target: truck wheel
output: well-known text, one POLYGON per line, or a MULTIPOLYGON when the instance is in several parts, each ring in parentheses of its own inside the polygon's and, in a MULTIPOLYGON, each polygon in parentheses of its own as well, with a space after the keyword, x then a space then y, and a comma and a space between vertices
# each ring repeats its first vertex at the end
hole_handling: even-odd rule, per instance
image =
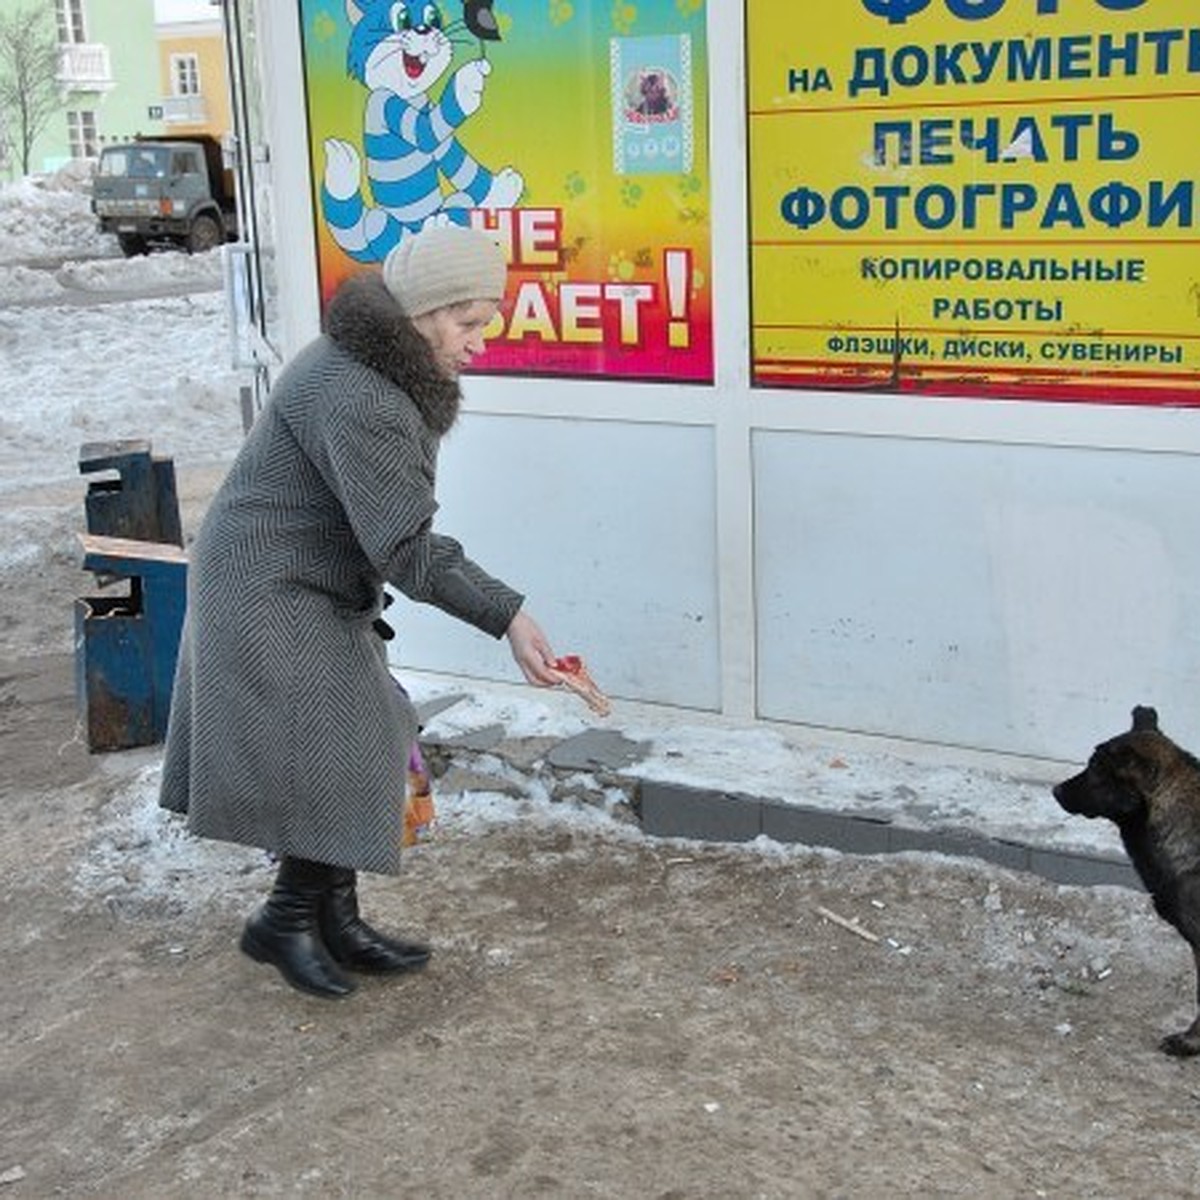
POLYGON ((117 235, 119 248, 126 258, 146 254, 146 241, 144 237, 138 234, 122 233, 117 235))
POLYGON ((190 253, 200 253, 208 251, 222 244, 223 240, 223 231, 218 222, 210 216, 201 215, 194 220, 188 235, 187 248, 190 253))

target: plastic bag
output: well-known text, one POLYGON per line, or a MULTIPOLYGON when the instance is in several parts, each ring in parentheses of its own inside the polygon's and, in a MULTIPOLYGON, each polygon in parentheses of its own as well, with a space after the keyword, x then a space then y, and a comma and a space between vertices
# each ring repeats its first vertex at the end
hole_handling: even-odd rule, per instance
POLYGON ((410 847, 427 840, 431 836, 434 819, 434 802, 428 773, 418 743, 414 741, 411 748, 408 762, 406 796, 403 815, 402 846, 410 847))

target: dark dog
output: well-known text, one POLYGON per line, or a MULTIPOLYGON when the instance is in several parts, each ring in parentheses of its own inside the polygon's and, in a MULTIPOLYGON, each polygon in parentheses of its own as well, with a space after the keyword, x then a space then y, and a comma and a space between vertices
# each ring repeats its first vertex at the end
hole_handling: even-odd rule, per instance
MULTIPOLYGON (((1153 708, 1134 708, 1132 729, 1096 747, 1084 771, 1053 788, 1055 800, 1069 813, 1111 819, 1117 826, 1130 859, 1150 893, 1157 913, 1180 932, 1192 948, 1197 970, 1197 1004, 1200 1009, 1200 762, 1159 731, 1157 714, 1153 708)), ((1164 1038, 1159 1047, 1170 1056, 1200 1055, 1200 1013, 1189 1028, 1164 1038)))

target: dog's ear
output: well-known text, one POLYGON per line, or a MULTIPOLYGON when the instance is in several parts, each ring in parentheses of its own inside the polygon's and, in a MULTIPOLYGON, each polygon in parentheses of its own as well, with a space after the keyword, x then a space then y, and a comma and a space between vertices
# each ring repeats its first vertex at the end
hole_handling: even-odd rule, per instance
POLYGON ((1153 707, 1138 705, 1132 711, 1132 731, 1158 730, 1158 714, 1153 707))

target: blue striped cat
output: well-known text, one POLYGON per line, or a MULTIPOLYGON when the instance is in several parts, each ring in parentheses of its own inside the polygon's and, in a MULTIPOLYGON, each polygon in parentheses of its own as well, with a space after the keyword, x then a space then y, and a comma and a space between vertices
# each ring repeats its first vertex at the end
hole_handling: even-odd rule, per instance
POLYGON ((493 173, 472 158, 455 133, 480 107, 491 64, 483 57, 463 63, 446 81, 436 102, 427 93, 448 72, 454 59, 451 35, 460 25, 446 25, 437 4, 420 0, 346 0, 346 11, 352 27, 347 54, 347 71, 370 91, 364 111, 363 150, 366 157, 366 183, 373 205, 364 204, 360 156, 353 144, 333 137, 325 141, 325 167, 321 198, 323 217, 338 247, 360 263, 382 261, 407 233, 417 231, 427 222, 468 224, 470 208, 513 208, 524 190, 523 177, 510 166, 493 173))

